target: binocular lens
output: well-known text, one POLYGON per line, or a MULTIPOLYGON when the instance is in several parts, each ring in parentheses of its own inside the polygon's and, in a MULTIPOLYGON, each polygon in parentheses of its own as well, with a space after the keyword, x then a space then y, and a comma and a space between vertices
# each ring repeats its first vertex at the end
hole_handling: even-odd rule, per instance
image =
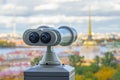
POLYGON ((41 35, 41 42, 45 43, 49 43, 51 39, 51 35, 49 33, 45 32, 44 31, 41 35))
POLYGON ((37 43, 39 40, 39 34, 35 32, 32 32, 29 36, 29 40, 33 43, 37 43))

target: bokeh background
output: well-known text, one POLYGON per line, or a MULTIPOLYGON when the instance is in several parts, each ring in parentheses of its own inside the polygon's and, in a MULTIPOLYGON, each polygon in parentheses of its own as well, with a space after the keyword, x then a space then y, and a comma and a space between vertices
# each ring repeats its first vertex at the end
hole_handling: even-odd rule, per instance
POLYGON ((59 57, 61 61, 61 63, 68 64, 74 66, 76 69, 76 80, 120 80, 120 25, 120 1, 118 0, 0 0, 0 80, 23 80, 24 76, 23 75, 24 70, 25 70, 30 67, 36 65, 45 53, 46 49, 47 48, 39 46, 37 47, 33 46, 29 46, 24 43, 22 39, 23 32, 27 29, 32 28, 36 28, 42 25, 44 25, 52 27, 57 28, 61 26, 68 26, 72 27, 76 29, 78 33, 78 37, 76 41, 72 45, 64 47, 59 45, 54 47, 54 51, 59 57), (89 24, 89 16, 90 18, 91 24, 89 24), (89 26, 91 30, 91 32, 89 32, 89 31, 89 26), (87 37, 91 37, 90 39, 87 37))

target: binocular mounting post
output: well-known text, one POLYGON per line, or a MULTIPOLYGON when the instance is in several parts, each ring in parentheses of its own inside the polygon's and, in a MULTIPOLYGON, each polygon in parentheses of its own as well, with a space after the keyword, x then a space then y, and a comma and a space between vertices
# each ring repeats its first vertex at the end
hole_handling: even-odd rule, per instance
POLYGON ((40 62, 41 66, 42 64, 45 65, 60 65, 61 64, 59 59, 57 55, 55 53, 54 51, 53 53, 52 46, 47 46, 47 50, 45 54, 40 62))

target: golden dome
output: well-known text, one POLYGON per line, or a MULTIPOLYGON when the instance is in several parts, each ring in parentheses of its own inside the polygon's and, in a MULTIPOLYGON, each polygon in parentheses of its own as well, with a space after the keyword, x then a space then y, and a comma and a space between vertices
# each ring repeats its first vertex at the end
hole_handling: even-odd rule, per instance
POLYGON ((96 46, 97 45, 96 41, 92 40, 85 40, 83 44, 83 46, 96 46))

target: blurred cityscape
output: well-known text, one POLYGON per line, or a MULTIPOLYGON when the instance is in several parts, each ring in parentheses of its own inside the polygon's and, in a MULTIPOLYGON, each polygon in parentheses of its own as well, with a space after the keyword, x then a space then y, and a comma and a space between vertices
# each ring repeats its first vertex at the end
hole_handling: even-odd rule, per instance
MULTIPOLYGON (((10 47, 8 46, 13 47, 28 47, 23 41, 22 36, 16 33, 6 33, 8 34, 2 33, 4 34, 0 34, 0 47, 10 47)), ((118 41, 118 45, 119 44, 120 38, 120 33, 112 32, 114 33, 92 33, 92 39, 98 42, 99 45, 101 45, 101 43, 107 43, 108 42, 109 43, 113 41, 118 41)), ((82 46, 82 41, 83 43, 85 39, 86 40, 88 36, 88 34, 80 33, 78 34, 78 38, 75 43, 74 41, 74 44, 71 45, 75 46, 82 46)))
MULTIPOLYGON (((113 68, 117 66, 120 66, 120 33, 98 33, 94 33, 92 32, 92 28, 90 16, 89 15, 88 26, 88 32, 87 34, 79 33, 78 36, 77 40, 71 45, 66 47, 59 46, 59 45, 54 47, 54 51, 59 57, 61 61, 61 63, 66 64, 68 64, 74 66, 76 69, 76 80, 80 80, 78 79, 85 80, 88 78, 83 74, 92 75, 89 79, 99 80, 103 80, 96 75, 99 73, 100 67, 107 66, 113 68), (86 70, 85 70, 78 71, 83 67, 84 68, 88 67, 87 68, 86 70), (86 73, 86 71, 88 68, 89 71, 87 72, 91 72, 90 74, 86 73), (84 71, 85 71, 85 72, 81 73, 79 72, 84 71), (80 78, 85 77, 85 79, 84 78, 82 79, 80 78), (90 67, 92 69, 90 70, 89 69, 90 67), (95 66, 95 70, 93 70, 94 68, 95 66), (97 76, 93 76, 93 74, 95 75, 97 76)), ((37 47, 33 46, 29 46, 24 43, 21 35, 17 34, 16 31, 13 31, 13 33, 8 33, 0 34, 0 75, 0 80, 22 80, 24 79, 23 72, 28 68, 37 64, 45 53, 46 49, 47 48, 39 46, 37 47)), ((104 78, 104 80, 109 79, 110 76, 106 77, 108 78, 104 78)))
POLYGON ((120 21, 120 1, 118 0, 106 0, 108 1, 100 0, 35 0, 37 1, 31 0, 0 0, 0 80, 24 80, 24 76, 23 72, 27 69, 35 65, 37 65, 46 51, 46 47, 40 46, 29 46, 24 43, 22 37, 22 35, 20 35, 25 29, 30 28, 35 28, 41 25, 46 25, 54 27, 63 25, 67 25, 71 26, 77 30, 78 32, 78 37, 76 41, 72 44, 68 46, 54 46, 53 51, 58 55, 60 59, 62 64, 68 64, 74 67, 75 67, 75 73, 76 71, 75 80, 120 80, 120 21), (88 8, 90 8, 91 6, 91 10, 90 9, 88 13, 88 8), (93 20, 93 24, 92 26, 92 22, 93 20), (92 13, 91 15, 90 12, 92 13), (85 32, 88 31, 87 33, 85 32), (88 15, 89 12, 89 16, 88 15))
MULTIPOLYGON (((46 50, 45 51, 45 47, 32 47, 25 44, 22 39, 22 36, 21 36, 17 34, 0 34, 0 68, 0 76, 1 80, 4 76, 4 78, 7 78, 3 80, 8 80, 8 78, 13 77, 19 78, 20 80, 23 79, 23 71, 32 66, 32 61, 34 61, 34 59, 38 57, 42 57, 46 50), (9 76, 10 75, 12 76, 9 76)), ((94 62, 95 55, 96 56, 100 56, 104 55, 104 53, 108 51, 112 52, 112 54, 114 54, 117 63, 120 63, 120 34, 116 33, 108 33, 104 34, 98 33, 91 33, 93 34, 92 36, 93 40, 97 42, 97 46, 99 47, 99 50, 95 48, 92 47, 92 51, 90 54, 90 50, 87 52, 86 48, 83 49, 84 48, 82 47, 87 45, 82 44, 87 40, 88 34, 79 33, 78 38, 73 44, 67 47, 63 47, 59 46, 55 47, 54 50, 60 58, 62 63, 66 64, 70 64, 69 57, 69 56, 73 55, 77 55, 81 56, 83 53, 84 59, 84 63, 83 61, 82 65, 89 65, 94 62), (93 56, 90 58, 88 57, 93 56), (83 50, 85 49, 85 51, 83 50), (87 60, 86 58, 87 56, 87 60), (99 52, 99 55, 98 54, 99 52)), ((88 44, 87 47, 88 50, 89 48, 90 48, 88 44)))

